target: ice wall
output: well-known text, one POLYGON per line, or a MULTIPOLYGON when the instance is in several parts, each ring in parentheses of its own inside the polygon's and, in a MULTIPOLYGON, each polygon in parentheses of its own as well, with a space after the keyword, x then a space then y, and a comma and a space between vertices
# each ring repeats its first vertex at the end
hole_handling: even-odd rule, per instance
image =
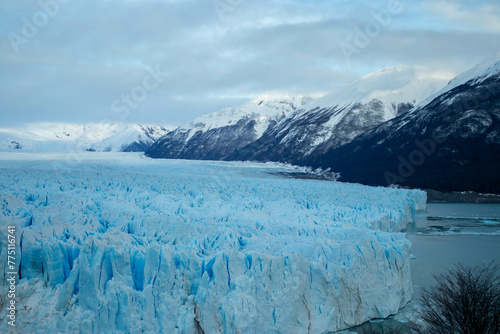
MULTIPOLYGON (((380 188, 323 181, 282 179, 266 173, 279 167, 231 163, 160 161, 141 160, 129 156, 130 161, 85 160, 70 165, 44 161, 18 168, 0 159, 0 204, 2 225, 17 224, 22 258, 20 265, 18 328, 26 332, 175 333, 322 333, 350 327, 374 318, 386 317, 395 313, 410 300, 412 294, 409 266, 409 243, 400 232, 413 219, 415 210, 425 207, 425 192, 380 188)), ((0 267, 5 271, 5 237, 0 237, 0 267)), ((6 304, 6 284, 1 282, 0 308, 6 304)), ((0 322, 0 329, 8 329, 5 319, 0 322)))

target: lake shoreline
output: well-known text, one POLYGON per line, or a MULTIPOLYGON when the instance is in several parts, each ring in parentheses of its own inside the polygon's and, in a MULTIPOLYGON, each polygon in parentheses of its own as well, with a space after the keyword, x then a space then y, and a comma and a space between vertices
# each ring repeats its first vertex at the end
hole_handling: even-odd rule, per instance
POLYGON ((492 194, 486 194, 476 193, 471 191, 455 192, 441 192, 439 191, 426 189, 427 197, 427 202, 430 203, 500 203, 500 195, 492 194))
MULTIPOLYGON (((500 194, 484 194, 471 191, 466 191, 444 192, 431 189, 423 189, 427 194, 427 203, 496 203, 500 203, 500 194)), ((272 173, 272 174, 287 178, 304 179, 310 179, 324 181, 337 181, 337 176, 333 173, 320 173, 302 172, 296 171, 298 172, 282 172, 272 173)), ((401 187, 404 189, 412 189, 414 188, 401 187)), ((348 184, 352 182, 344 182, 348 184)), ((339 182, 343 182, 341 179, 339 182)))

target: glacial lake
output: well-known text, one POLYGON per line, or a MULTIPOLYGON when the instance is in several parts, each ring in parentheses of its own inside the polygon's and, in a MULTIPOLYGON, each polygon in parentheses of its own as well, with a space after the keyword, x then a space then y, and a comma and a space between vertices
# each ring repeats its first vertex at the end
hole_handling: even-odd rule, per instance
POLYGON ((351 333, 362 332, 363 327, 381 328, 399 324, 399 320, 404 317, 412 315, 414 302, 419 298, 422 288, 432 287, 435 283, 434 275, 438 275, 452 268, 458 263, 473 266, 495 262, 500 266, 500 204, 441 203, 428 203, 426 211, 416 212, 415 223, 410 224, 405 232, 408 240, 412 241, 412 253, 414 257, 410 262, 414 295, 413 301, 394 318, 381 321, 375 320, 362 326, 351 333))
POLYGON ((489 263, 493 261, 500 263, 500 204, 439 203, 428 203, 426 212, 416 212, 416 222, 410 226, 406 232, 408 240, 412 241, 412 252, 415 257, 411 262, 411 268, 414 291, 414 298, 419 298, 421 287, 431 287, 435 282, 433 275, 441 274, 452 268, 457 263, 473 266, 489 263))

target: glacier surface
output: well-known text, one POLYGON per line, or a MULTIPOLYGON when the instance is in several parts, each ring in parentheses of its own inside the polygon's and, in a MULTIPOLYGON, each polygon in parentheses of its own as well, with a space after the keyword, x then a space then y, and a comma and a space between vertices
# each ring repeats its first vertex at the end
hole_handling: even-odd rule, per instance
MULTIPOLYGON (((1 209, 0 268, 6 274, 6 225, 17 225, 17 253, 21 255, 17 264, 20 277, 17 286, 17 331, 39 333, 325 333, 347 328, 374 318, 383 318, 395 313, 411 299, 412 292, 409 265, 410 243, 401 232, 414 218, 415 210, 425 209, 426 195, 422 191, 372 187, 314 180, 288 179, 277 176, 276 172, 293 172, 293 168, 285 165, 145 159, 137 154, 85 153, 71 159, 65 156, 45 155, 1 154, 0 159, 0 205, 1 209)), ((0 310, 7 307, 7 283, 2 279, 0 287, 0 310)), ((0 331, 11 330, 6 317, 0 317, 0 331)))

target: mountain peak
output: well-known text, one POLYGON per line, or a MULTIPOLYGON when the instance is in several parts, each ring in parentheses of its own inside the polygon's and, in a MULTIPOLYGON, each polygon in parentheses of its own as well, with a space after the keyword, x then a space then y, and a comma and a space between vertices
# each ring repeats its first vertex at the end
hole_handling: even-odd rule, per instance
POLYGON ((443 87, 451 77, 451 74, 443 73, 435 73, 423 67, 407 66, 400 65, 385 68, 362 77, 333 93, 311 102, 307 107, 330 107, 335 105, 344 106, 359 102, 364 103, 368 103, 375 99, 388 104, 413 100, 414 103, 418 103, 431 94, 443 87))
POLYGON ((279 93, 265 93, 267 94, 262 94, 255 97, 248 102, 248 104, 259 105, 268 105, 285 104, 291 106, 295 109, 302 107, 305 104, 313 100, 313 98, 309 96, 299 95, 295 95, 279 93))
POLYGON ((269 94, 263 94, 256 97, 239 106, 231 107, 227 107, 215 112, 198 117, 182 127, 184 130, 194 129, 206 131, 216 128, 233 125, 243 118, 254 118, 265 123, 276 118, 281 118, 287 114, 300 108, 313 98, 305 96, 296 96, 287 94, 271 93, 269 94))
POLYGON ((451 89, 469 81, 474 80, 476 84, 481 82, 492 76, 500 74, 500 51, 496 54, 486 59, 474 67, 458 76, 450 81, 448 89, 451 89))
POLYGON ((466 71, 452 79, 445 87, 431 95, 430 95, 424 100, 419 103, 419 107, 423 107, 429 103, 437 97, 440 96, 449 91, 468 82, 472 82, 476 84, 480 83, 493 76, 499 75, 500 71, 500 51, 498 53, 486 59, 472 68, 466 71))

